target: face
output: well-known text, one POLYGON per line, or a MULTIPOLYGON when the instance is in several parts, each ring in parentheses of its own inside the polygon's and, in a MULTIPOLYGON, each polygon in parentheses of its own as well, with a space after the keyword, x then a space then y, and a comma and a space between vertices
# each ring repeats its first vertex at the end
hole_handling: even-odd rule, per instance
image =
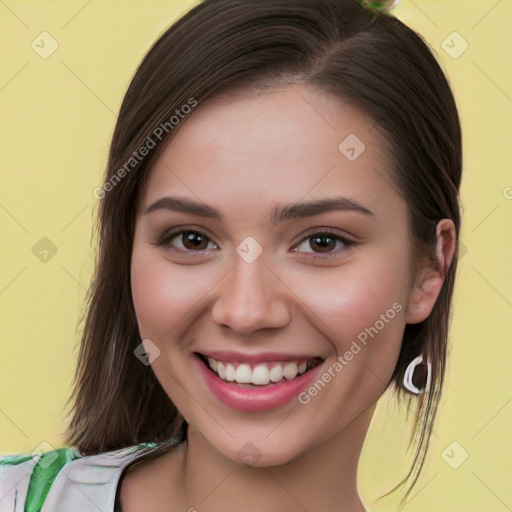
POLYGON ((346 426, 368 411, 385 390, 397 360, 408 315, 414 269, 406 203, 392 186, 383 140, 370 119, 333 97, 307 86, 293 86, 254 95, 221 97, 199 106, 183 125, 152 167, 139 198, 132 258, 132 293, 141 336, 150 352, 156 344, 160 352, 151 365, 161 385, 191 426, 220 453, 236 462, 245 451, 256 450, 258 465, 283 464, 344 433, 346 426))

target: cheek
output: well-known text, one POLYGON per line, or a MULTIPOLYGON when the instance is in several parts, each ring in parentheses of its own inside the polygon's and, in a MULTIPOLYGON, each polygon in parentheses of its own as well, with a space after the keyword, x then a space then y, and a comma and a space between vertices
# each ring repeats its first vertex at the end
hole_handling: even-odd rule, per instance
MULTIPOLYGON (((313 280, 314 286, 309 278, 302 276, 302 289, 301 296, 308 307, 302 309, 312 311, 311 321, 328 339, 337 356, 344 357, 343 378, 336 380, 351 396, 360 398, 367 393, 377 398, 385 387, 394 370, 401 346, 405 324, 405 313, 408 285, 408 276, 403 272, 408 263, 407 258, 390 251, 387 258, 381 250, 378 256, 355 260, 353 265, 341 266, 324 275, 320 274, 313 280)), ((298 274, 293 282, 301 284, 301 279, 298 274)))
MULTIPOLYGON (((312 286, 309 278, 302 277, 304 288, 302 295, 309 307, 313 311, 324 321, 326 326, 330 328, 331 335, 338 333, 343 333, 343 338, 355 337, 366 328, 372 326, 379 320, 381 315, 391 309, 388 316, 393 316, 392 320, 398 319, 398 324, 403 321, 403 314, 396 315, 398 309, 405 310, 408 286, 407 278, 404 274, 401 262, 386 262, 382 260, 371 263, 361 261, 351 267, 335 269, 332 273, 320 274, 314 279, 314 286, 312 286), (395 303, 400 304, 393 309, 395 303)), ((293 282, 300 283, 301 278, 298 274, 293 282)))
POLYGON ((155 257, 156 250, 135 247, 132 255, 131 274, 131 284, 133 300, 140 331, 142 337, 163 341, 166 334, 193 312, 195 306, 205 294, 197 275, 197 267, 191 265, 188 270, 181 267, 178 271, 174 265, 160 256, 155 257))
MULTIPOLYGON (((334 432, 356 415, 377 401, 385 390, 393 373, 401 347, 405 322, 405 308, 404 299, 406 287, 403 282, 403 273, 399 267, 385 266, 387 272, 382 273, 384 266, 375 265, 371 270, 333 274, 324 284, 317 282, 320 291, 310 296, 309 306, 317 318, 314 324, 328 338, 334 355, 329 358, 323 375, 329 382, 328 387, 330 391, 318 393, 314 407, 327 411, 327 419, 323 416, 318 428, 332 428, 334 432)), ((308 393, 313 397, 317 394, 315 389, 309 388, 308 393)))

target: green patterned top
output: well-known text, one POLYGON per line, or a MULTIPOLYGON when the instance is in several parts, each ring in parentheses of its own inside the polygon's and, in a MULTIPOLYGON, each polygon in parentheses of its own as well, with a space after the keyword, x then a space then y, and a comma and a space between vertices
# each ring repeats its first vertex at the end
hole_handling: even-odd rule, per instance
POLYGON ((31 454, 0 456, 0 512, 121 512, 120 505, 116 499, 119 482, 124 470, 132 463, 158 450, 167 448, 180 443, 184 438, 179 435, 161 443, 144 443, 96 455, 82 455, 77 449, 66 447, 36 455, 31 454))

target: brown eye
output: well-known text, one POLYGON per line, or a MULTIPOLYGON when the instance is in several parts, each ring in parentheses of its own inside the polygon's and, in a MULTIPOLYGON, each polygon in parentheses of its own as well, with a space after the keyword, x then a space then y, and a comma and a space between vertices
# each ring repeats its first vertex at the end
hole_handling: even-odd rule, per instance
POLYGON ((317 249, 321 252, 329 252, 334 249, 335 249, 336 245, 336 239, 328 236, 314 236, 309 238, 310 242, 308 243, 313 250, 317 249))
POLYGON ((316 232, 303 239, 296 247, 294 251, 312 254, 313 257, 322 257, 323 254, 327 257, 335 256, 339 253, 347 249, 356 243, 338 235, 331 233, 316 232))
POLYGON ((186 231, 179 234, 179 237, 181 237, 183 247, 189 250, 203 250, 207 248, 208 244, 208 238, 204 236, 199 233, 192 231, 186 231))
POLYGON ((199 231, 191 230, 183 230, 181 231, 176 231, 169 233, 165 233, 157 240, 156 245, 159 246, 164 246, 169 249, 184 252, 201 252, 207 250, 210 243, 216 248, 217 246, 205 235, 199 231))

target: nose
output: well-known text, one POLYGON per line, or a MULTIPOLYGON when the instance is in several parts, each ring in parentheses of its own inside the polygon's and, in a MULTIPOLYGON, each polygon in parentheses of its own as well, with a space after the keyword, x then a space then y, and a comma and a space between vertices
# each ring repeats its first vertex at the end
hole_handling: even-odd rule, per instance
POLYGON ((261 256, 251 263, 248 263, 241 258, 237 257, 233 268, 219 284, 218 297, 212 309, 212 318, 216 323, 230 328, 240 334, 247 335, 260 329, 285 327, 290 321, 291 317, 289 305, 286 299, 288 289, 281 279, 273 271, 268 268, 264 258, 261 256))

